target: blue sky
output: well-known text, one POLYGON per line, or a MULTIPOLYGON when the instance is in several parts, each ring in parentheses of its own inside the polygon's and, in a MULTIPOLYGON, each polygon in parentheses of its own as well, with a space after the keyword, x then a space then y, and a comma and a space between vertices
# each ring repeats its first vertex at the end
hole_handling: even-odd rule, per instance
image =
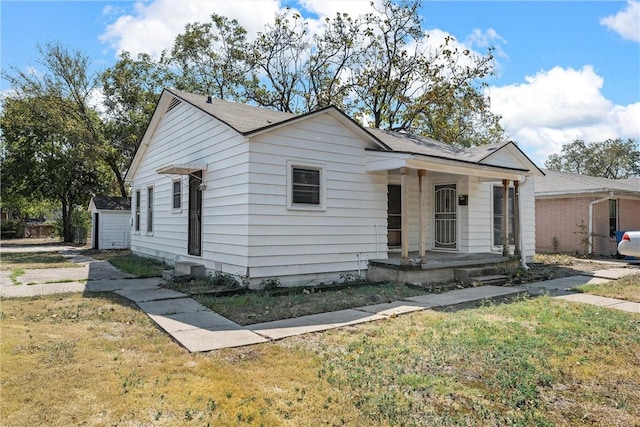
MULTIPOLYGON (((492 109, 503 116, 503 123, 512 139, 540 166, 549 154, 560 151, 561 146, 578 138, 593 142, 618 137, 640 139, 640 1, 424 1, 421 10, 425 27, 435 41, 447 34, 454 36, 459 43, 481 53, 487 43, 496 47, 498 75, 490 80, 488 92, 492 100, 492 109)), ((3 71, 13 66, 19 69, 37 68, 38 46, 57 40, 90 56, 97 71, 113 64, 119 51, 146 52, 156 55, 164 48, 169 48, 175 36, 187 22, 205 21, 212 12, 236 19, 252 33, 260 31, 279 9, 288 5, 301 10, 314 26, 339 10, 355 15, 369 9, 369 0, 235 0, 149 0, 141 2, 123 1, 2 1, 0 5, 1 23, 1 64, 3 71)), ((3 81, 2 90, 8 89, 3 81)))

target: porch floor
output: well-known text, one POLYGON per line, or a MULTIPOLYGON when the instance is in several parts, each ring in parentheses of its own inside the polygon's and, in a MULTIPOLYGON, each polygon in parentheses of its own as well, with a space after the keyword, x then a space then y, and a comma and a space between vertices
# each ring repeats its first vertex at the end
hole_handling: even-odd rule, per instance
POLYGON ((409 258, 410 262, 407 264, 402 264, 401 252, 389 252, 389 259, 370 259, 369 263, 384 267, 405 269, 410 270, 455 267, 492 264, 505 262, 511 259, 496 253, 473 253, 469 254, 461 253, 435 252, 427 251, 424 260, 418 261, 420 257, 418 252, 409 252, 409 258))
POLYGON ((401 253, 389 252, 389 259, 375 259, 369 260, 369 267, 367 271, 367 279, 374 281, 389 281, 399 283, 442 283, 456 280, 456 269, 472 269, 477 270, 490 269, 496 273, 482 273, 485 274, 514 274, 520 261, 494 253, 480 253, 468 254, 437 252, 427 252, 424 260, 420 260, 419 253, 409 253, 409 263, 402 263, 401 253))

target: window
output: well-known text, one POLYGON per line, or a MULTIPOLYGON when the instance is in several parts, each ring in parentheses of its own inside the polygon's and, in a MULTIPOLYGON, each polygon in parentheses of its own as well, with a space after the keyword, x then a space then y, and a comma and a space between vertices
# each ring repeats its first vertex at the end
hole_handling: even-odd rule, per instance
POLYGON ((610 237, 614 237, 618 227, 618 208, 616 199, 609 199, 609 231, 610 237))
POLYGON ((148 190, 147 199, 148 197, 147 203, 148 201, 147 208, 147 232, 149 233, 153 232, 153 196, 154 198, 153 191, 153 187, 148 187, 147 192, 148 190))
POLYGON ((292 199, 294 204, 303 204, 320 205, 320 170, 314 169, 306 169, 293 167, 293 195, 292 199))
MULTIPOLYGON (((504 191, 502 186, 493 186, 493 246, 503 246, 503 210, 504 200, 503 195, 504 191)), ((515 226, 514 203, 514 188, 512 187, 508 189, 508 223, 509 227, 508 244, 513 245, 515 244, 514 232, 515 226)))
POLYGON ((177 180, 173 182, 173 203, 172 205, 174 210, 182 208, 181 207, 181 194, 182 184, 181 180, 177 180))
POLYGON ((135 195, 135 231, 140 231, 140 213, 141 203, 140 199, 141 195, 140 194, 140 190, 136 190, 135 195))
POLYGON ((307 164, 294 164, 290 162, 288 165, 287 186, 287 200, 289 209, 313 210, 324 210, 326 197, 325 186, 325 169, 323 166, 307 164))

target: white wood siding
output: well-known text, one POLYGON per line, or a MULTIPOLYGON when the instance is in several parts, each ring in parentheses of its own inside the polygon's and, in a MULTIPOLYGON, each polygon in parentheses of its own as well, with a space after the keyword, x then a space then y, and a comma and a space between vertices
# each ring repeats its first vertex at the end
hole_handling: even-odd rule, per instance
MULTIPOLYGON (((165 115, 160 121, 133 179, 132 194, 141 189, 141 217, 140 232, 132 232, 132 250, 145 255, 162 258, 171 262, 188 260, 202 263, 210 270, 221 270, 235 274, 244 274, 247 266, 247 256, 248 146, 246 139, 221 122, 183 102, 165 115), (207 168, 203 173, 203 180, 206 188, 203 192, 202 221, 202 257, 195 257, 187 254, 188 234, 188 176, 156 174, 156 170, 167 165, 184 163, 206 164, 207 168), (153 233, 147 233, 147 208, 146 189, 150 186, 154 187, 154 206, 153 233), (175 179, 182 179, 182 207, 178 210, 172 209, 172 184, 175 179)), ((135 215, 135 200, 132 200, 132 215, 135 215)))
MULTIPOLYGON (((129 248, 131 233, 130 221, 131 217, 129 211, 93 211, 92 216, 97 212, 99 216, 98 223, 98 247, 101 250, 116 249, 122 249, 129 248)), ((93 224, 94 229, 91 231, 95 233, 95 224, 93 224)))
POLYGON ((370 174, 366 172, 364 147, 366 143, 326 113, 259 136, 251 140, 249 192, 249 274, 255 280, 268 277, 278 277, 282 283, 300 279, 303 274, 314 280, 316 275, 338 278, 340 272, 366 270, 368 258, 386 258, 387 194, 387 174, 370 174), (289 209, 287 203, 287 168, 298 163, 318 165, 323 168, 326 194, 326 209, 289 209))

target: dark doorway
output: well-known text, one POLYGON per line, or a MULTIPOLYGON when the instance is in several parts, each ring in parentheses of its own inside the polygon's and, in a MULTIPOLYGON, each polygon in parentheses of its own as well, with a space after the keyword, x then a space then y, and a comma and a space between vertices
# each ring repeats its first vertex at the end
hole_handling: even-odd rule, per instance
POLYGON ((388 247, 397 247, 401 245, 402 225, 402 197, 401 186, 397 185, 388 185, 388 247))
POLYGON ((99 213, 95 212, 97 213, 94 213, 93 222, 92 239, 93 243, 92 248, 97 250, 100 249, 99 246, 99 213))
POLYGON ((199 256, 201 255, 201 239, 202 235, 201 226, 202 198, 202 171, 198 171, 190 174, 189 179, 189 214, 188 237, 188 254, 199 256))

